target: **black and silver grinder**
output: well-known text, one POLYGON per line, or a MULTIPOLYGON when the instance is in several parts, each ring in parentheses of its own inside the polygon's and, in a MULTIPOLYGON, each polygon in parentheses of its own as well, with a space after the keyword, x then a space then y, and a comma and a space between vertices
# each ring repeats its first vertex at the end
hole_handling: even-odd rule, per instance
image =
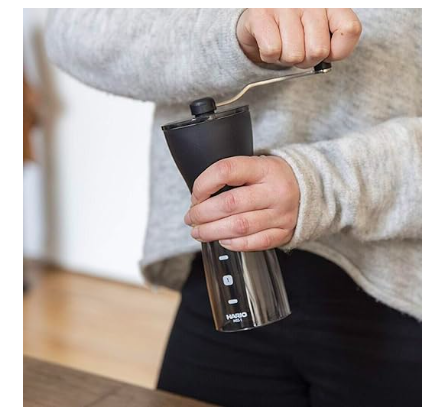
MULTIPOLYGON (((237 252, 228 250, 220 245, 218 241, 202 243, 202 253, 207 286, 216 330, 225 332, 247 330, 273 323, 286 317, 291 313, 281 272, 275 250, 247 252, 237 252)), ((257 86, 318 74, 326 73, 331 70, 331 64, 322 62, 310 70, 256 82, 249 84, 233 98, 217 104, 212 98, 205 98, 193 101, 190 106, 193 117, 188 120, 170 123, 162 126, 170 152, 191 193, 195 180, 204 170, 217 161, 234 156, 253 156, 253 140, 251 120, 248 106, 220 110, 220 107, 228 105, 239 99, 250 89, 257 86)), ((229 190, 230 186, 226 186, 215 194, 229 190)))

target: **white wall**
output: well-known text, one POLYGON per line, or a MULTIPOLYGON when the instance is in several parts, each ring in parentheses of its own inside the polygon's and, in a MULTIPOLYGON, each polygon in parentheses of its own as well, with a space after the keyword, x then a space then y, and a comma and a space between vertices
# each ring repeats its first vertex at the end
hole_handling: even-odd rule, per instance
POLYGON ((44 127, 35 132, 34 139, 37 153, 38 165, 32 164, 25 169, 24 182, 24 256, 49 259, 69 269, 101 276, 141 283, 141 278, 137 264, 141 254, 143 236, 147 218, 148 196, 148 154, 153 105, 111 96, 85 86, 44 62, 39 52, 42 29, 46 11, 42 9, 29 9, 24 12, 25 44, 25 66, 31 82, 42 88, 45 105, 43 109, 44 127))

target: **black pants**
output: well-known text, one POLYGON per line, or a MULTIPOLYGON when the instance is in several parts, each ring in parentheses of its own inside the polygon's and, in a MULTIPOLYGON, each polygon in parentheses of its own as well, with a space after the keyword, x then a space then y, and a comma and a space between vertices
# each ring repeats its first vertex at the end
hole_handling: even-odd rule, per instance
POLYGON ((421 324, 416 320, 376 301, 359 288, 341 268, 317 255, 302 251, 294 251, 290 256, 278 251, 278 254, 293 314, 278 323, 248 331, 233 333, 215 332, 206 288, 201 255, 196 256, 190 276, 182 292, 182 301, 171 333, 158 384, 161 389, 224 406, 421 406, 421 355, 421 324))

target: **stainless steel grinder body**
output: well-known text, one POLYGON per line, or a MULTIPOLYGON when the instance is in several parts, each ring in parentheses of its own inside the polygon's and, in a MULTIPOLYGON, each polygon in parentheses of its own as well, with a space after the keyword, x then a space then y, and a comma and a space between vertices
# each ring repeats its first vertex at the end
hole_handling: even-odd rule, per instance
MULTIPOLYGON (((291 313, 284 284, 275 250, 252 252, 236 252, 225 249, 218 242, 202 243, 202 251, 207 287, 216 329, 220 331, 235 331, 246 330, 269 324, 284 318, 291 313)), ((234 156, 253 156, 253 142, 251 121, 248 105, 215 113, 215 102, 210 97, 191 103, 191 110, 195 117, 186 121, 170 123, 162 127, 170 150, 175 162, 191 191, 195 180, 207 167, 222 159, 234 156)), ((218 193, 226 191, 230 187, 224 187, 218 193)))

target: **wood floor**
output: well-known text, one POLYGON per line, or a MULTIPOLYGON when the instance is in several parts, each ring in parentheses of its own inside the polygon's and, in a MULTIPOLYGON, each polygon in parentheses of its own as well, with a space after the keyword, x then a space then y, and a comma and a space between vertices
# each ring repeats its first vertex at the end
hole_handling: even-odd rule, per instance
POLYGON ((28 275, 32 276, 33 284, 24 296, 24 354, 131 383, 151 388, 155 387, 163 353, 179 301, 179 294, 163 289, 156 291, 99 278, 95 278, 46 267, 28 269, 28 275))

